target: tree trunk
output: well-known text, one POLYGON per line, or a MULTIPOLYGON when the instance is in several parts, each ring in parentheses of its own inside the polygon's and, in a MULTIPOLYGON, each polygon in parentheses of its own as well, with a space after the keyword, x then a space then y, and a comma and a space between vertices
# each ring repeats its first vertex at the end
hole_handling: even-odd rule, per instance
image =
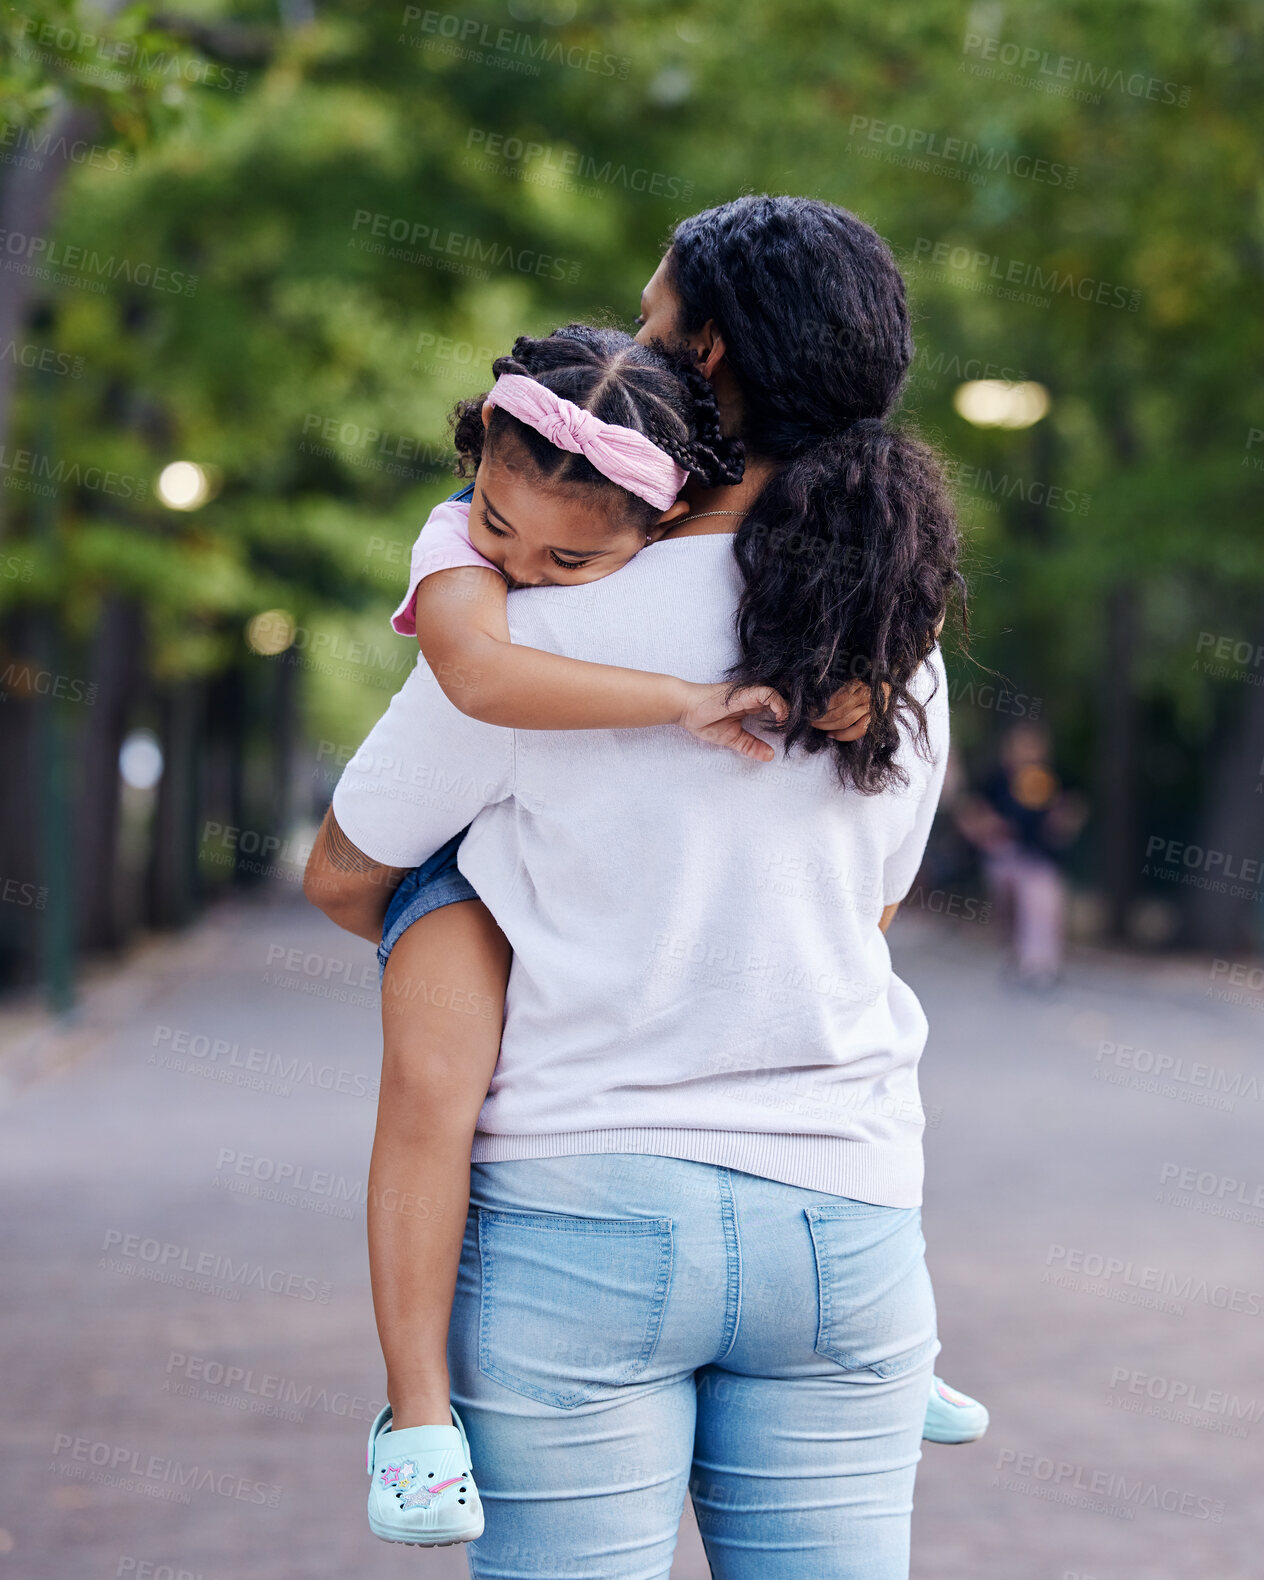
POLYGON ((122 941, 122 926, 117 907, 117 862, 120 789, 118 758, 142 672, 143 614, 136 602, 113 594, 105 600, 93 645, 90 679, 98 685, 94 705, 88 709, 82 741, 77 866, 80 886, 80 941, 84 948, 116 949, 122 941))
POLYGON ((36 792, 39 759, 38 700, 29 690, 25 679, 38 668, 35 656, 35 620, 31 610, 20 610, 6 617, 0 637, 0 814, 0 879, 16 899, 0 905, 0 981, 27 983, 33 978, 38 957, 40 928, 48 896, 38 893, 43 883, 39 859, 39 819, 36 792))
POLYGON ((1106 906, 1107 933, 1112 939, 1126 940, 1139 875, 1136 808, 1138 737, 1137 707, 1134 692, 1134 668, 1138 629, 1138 595, 1134 586, 1118 585, 1109 593, 1106 603, 1105 664, 1102 679, 1098 750, 1097 823, 1098 860, 1106 906))
POLYGON ((272 833, 283 842, 289 830, 292 814, 293 780, 297 710, 298 667, 293 664, 278 661, 274 666, 272 701, 273 718, 270 736, 271 758, 271 777, 269 819, 272 833))
POLYGON ((149 924, 155 928, 177 928, 187 925, 195 913, 199 896, 198 858, 200 805, 200 748, 204 722, 205 698, 202 686, 194 681, 171 689, 160 703, 160 734, 165 766, 158 790, 148 888, 149 924))
POLYGON ((1252 946, 1252 916, 1258 909, 1259 876, 1248 881, 1241 876, 1245 863, 1258 860, 1264 832, 1264 687, 1246 685, 1242 705, 1214 761, 1205 812, 1198 842, 1208 854, 1201 873, 1208 881, 1208 887, 1189 889, 1185 909, 1185 934, 1190 945, 1223 955, 1252 946), (1218 892, 1210 886, 1220 881, 1226 892, 1218 892), (1236 896, 1231 892, 1235 887, 1244 892, 1236 896))

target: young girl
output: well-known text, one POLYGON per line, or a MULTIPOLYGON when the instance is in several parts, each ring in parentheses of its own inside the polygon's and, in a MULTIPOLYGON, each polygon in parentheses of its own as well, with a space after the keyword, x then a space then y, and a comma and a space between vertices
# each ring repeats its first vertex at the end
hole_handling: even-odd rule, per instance
MULTIPOLYGON (((677 725, 759 762, 772 760, 773 749, 742 726, 750 714, 780 714, 781 700, 765 688, 733 688, 575 660, 511 644, 505 602, 509 586, 580 585, 615 572, 644 547, 697 519, 677 496, 690 475, 711 487, 743 476, 742 445, 721 435, 713 392, 688 353, 644 347, 615 331, 571 325, 541 340, 522 337, 494 366, 498 381, 488 396, 457 407, 455 440, 462 467, 475 466, 473 485, 434 509, 414 548, 409 589, 393 620, 395 630, 416 635, 427 665, 451 702, 471 717, 517 729, 609 729, 677 725)), ((447 1394, 446 1335, 468 1205, 469 1157, 478 1115, 496 1065, 511 947, 456 866, 460 835, 403 880, 387 909, 382 935, 384 1060, 369 1196, 369 1246, 374 1302, 391 1400, 372 1427, 368 1451, 370 1528, 384 1539, 419 1545, 444 1545, 478 1538, 484 1522, 463 1428, 447 1394)), ((867 690, 859 685, 834 699, 827 728, 859 735, 868 720, 867 690)), ((936 1381, 931 1412, 983 1410, 936 1381)), ((960 1442, 980 1434, 966 1424, 938 1439, 960 1442)))

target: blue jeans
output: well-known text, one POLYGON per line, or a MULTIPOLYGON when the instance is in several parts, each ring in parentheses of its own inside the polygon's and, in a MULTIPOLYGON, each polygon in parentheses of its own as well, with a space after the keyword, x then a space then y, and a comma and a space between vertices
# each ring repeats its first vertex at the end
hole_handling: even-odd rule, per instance
POLYGON ((467 1550, 476 1580, 564 1577, 568 1580, 666 1580, 687 1487, 716 1580, 904 1580, 908 1573, 912 1494, 933 1359, 939 1348, 919 1210, 874 1206, 710 1165, 649 1155, 605 1154, 475 1164, 449 1344, 453 1399, 464 1420, 486 1513, 486 1532, 467 1550))

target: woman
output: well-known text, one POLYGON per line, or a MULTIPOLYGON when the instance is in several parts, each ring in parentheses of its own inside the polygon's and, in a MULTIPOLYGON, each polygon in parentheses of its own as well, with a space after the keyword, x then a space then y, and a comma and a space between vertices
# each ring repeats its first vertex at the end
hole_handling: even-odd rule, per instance
POLYGON ((644 333, 693 344, 749 459, 743 482, 697 498, 690 524, 602 583, 511 597, 513 640, 579 657, 713 680, 727 674, 773 686, 787 699, 786 756, 773 768, 726 758, 670 731, 516 735, 455 714, 424 669, 412 676, 341 781, 315 865, 326 911, 358 932, 379 925, 389 882, 471 822, 459 865, 510 942, 514 960, 500 1064, 479 1122, 450 1361, 489 1520, 470 1557, 475 1575, 666 1576, 687 1482, 715 1573, 728 1579, 906 1575, 911 1492, 936 1334, 918 1220, 921 1118, 915 1075, 926 1026, 912 993, 892 975, 882 931, 914 879, 938 795, 946 753, 946 699, 933 639, 956 578, 954 522, 928 452, 884 427, 912 355, 902 281, 882 241, 845 211, 800 199, 746 198, 685 222, 644 296, 644 333), (870 728, 859 741, 831 741, 811 725, 855 674, 876 683, 870 728))

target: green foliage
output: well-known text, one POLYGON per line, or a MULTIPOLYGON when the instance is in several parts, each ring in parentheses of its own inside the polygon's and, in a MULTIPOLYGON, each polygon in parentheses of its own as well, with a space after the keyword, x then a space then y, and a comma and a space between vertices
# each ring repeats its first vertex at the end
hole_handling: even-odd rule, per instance
MULTIPOLYGON (((1077 721, 1098 686, 1102 598, 1121 581, 1143 592, 1146 696, 1189 722, 1214 716, 1224 691, 1190 669, 1198 630, 1257 632, 1264 567, 1258 522, 1264 467, 1261 337, 1260 10, 1244 3, 954 5, 941 0, 884 9, 845 0, 597 4, 544 0, 433 11, 341 0, 304 27, 275 28, 267 13, 233 7, 202 17, 184 54, 245 76, 241 89, 192 84, 180 73, 105 87, 75 52, 7 53, 1 87, 7 120, 35 127, 61 93, 93 100, 108 140, 137 153, 130 172, 75 165, 67 173, 58 240, 196 280, 186 293, 112 279, 104 295, 71 284, 54 291, 57 347, 84 365, 57 388, 58 452, 150 478, 178 456, 218 469, 219 495, 195 514, 72 488, 57 497, 68 620, 87 630, 101 595, 118 586, 140 593, 151 612, 154 666, 172 676, 216 670, 240 655, 243 622, 262 609, 285 607, 303 628, 383 633, 417 527, 445 491, 446 416, 455 398, 487 386, 487 361, 519 333, 598 313, 628 322, 672 224, 687 213, 751 189, 811 193, 853 208, 886 235, 907 267, 921 351, 906 409, 958 466, 973 569, 977 661, 1046 700, 1058 723, 1077 721), (1040 426, 1021 433, 972 429, 951 408, 954 386, 983 364, 1020 371, 1050 388, 1053 408, 1040 426), (1029 502, 1034 484, 1089 500, 1083 511, 1029 502)), ((306 692, 315 728, 355 732, 381 711, 383 689, 310 669, 306 692)), ((112 36, 160 49, 142 10, 129 8, 107 25, 112 36)), ((29 505, 10 494, 9 532, 29 530, 29 505)), ((75 7, 25 7, 37 22, 75 19, 75 7)), ((996 722, 967 712, 959 733, 968 744, 996 722)), ((21 44, 23 23, 9 12, 9 43, 21 44)), ((42 572, 19 592, 48 596, 42 572)), ((29 402, 12 441, 30 438, 29 402)))

